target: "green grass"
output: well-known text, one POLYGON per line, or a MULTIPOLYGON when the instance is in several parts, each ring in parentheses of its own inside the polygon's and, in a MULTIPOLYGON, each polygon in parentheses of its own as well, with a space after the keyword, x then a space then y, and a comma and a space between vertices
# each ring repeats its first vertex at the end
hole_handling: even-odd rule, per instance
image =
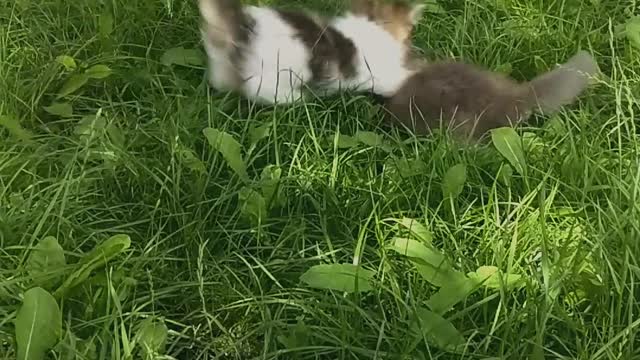
MULTIPOLYGON (((521 129, 527 172, 505 171, 508 162, 491 143, 467 148, 441 135, 416 139, 382 125, 377 107, 363 95, 317 100, 289 107, 257 108, 236 96, 214 93, 207 87, 202 65, 163 65, 160 58, 171 48, 200 49, 197 12, 193 1, 125 0, 17 1, 0 4, 0 118, 0 182, 0 359, 16 358, 15 320, 26 290, 39 283, 53 293, 63 280, 74 276, 79 258, 115 234, 129 235, 132 246, 92 269, 91 277, 56 299, 62 312, 62 341, 47 358, 74 359, 63 354, 93 349, 77 359, 140 359, 144 345, 168 332, 162 355, 185 359, 640 359, 639 320, 640 142, 635 118, 640 110, 640 53, 620 31, 639 6, 636 2, 559 0, 501 0, 441 2, 447 13, 427 16, 416 30, 415 43, 430 58, 460 57, 526 79, 567 58, 579 48, 592 50, 607 78, 572 106, 539 128, 521 129), (481 266, 496 266, 502 275, 520 275, 518 286, 507 287, 503 276, 495 287, 481 286, 443 314, 443 325, 454 326, 465 340, 457 353, 437 345, 446 340, 444 326, 422 337, 411 326, 437 290, 416 262, 387 248, 395 236, 410 237, 417 245, 420 236, 403 234, 391 219, 416 218, 434 237, 430 253, 443 254, 458 273, 474 272, 481 266), (317 264, 360 264, 375 274, 369 291, 353 293, 311 287, 299 277, 317 264), (65 251, 67 266, 57 265, 44 284, 29 270, 35 247, 45 236, 54 236, 65 251), (248 177, 244 182, 202 134, 208 126, 228 133, 241 144, 248 177), (93 65, 107 65, 113 72, 104 79, 92 79, 71 95, 56 101, 58 90, 70 77, 93 65), (262 170, 270 164, 280 168, 278 203, 261 203, 262 170), (57 101, 73 105, 72 116, 53 115, 42 109, 57 101), (466 165, 466 179, 456 176, 443 178, 455 164, 466 165), (55 60, 64 55, 74 58, 79 69, 67 70, 55 60), (358 130, 368 144, 335 134, 354 136, 358 130), (252 136, 260 125, 269 135, 257 139, 252 136), (445 199, 442 188, 461 193, 445 199), (67 333, 81 339, 74 344, 67 333)), ((337 2, 328 2, 321 7, 334 12, 337 2)))

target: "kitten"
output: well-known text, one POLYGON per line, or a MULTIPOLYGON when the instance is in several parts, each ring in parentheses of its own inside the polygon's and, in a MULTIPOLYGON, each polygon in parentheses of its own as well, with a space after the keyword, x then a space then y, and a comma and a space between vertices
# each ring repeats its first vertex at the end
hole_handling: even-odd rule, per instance
POLYGON ((386 4, 379 0, 353 0, 349 12, 329 20, 308 12, 277 9, 268 7, 242 6, 238 0, 199 0, 199 9, 203 20, 202 35, 209 62, 209 81, 212 87, 224 91, 236 91, 259 103, 290 103, 304 96, 304 89, 312 89, 323 95, 329 95, 343 89, 366 91, 385 96, 391 96, 412 73, 409 62, 409 37, 414 24, 419 21, 424 5, 411 6, 398 0, 386 4))
POLYGON ((422 69, 413 74, 394 95, 384 100, 388 121, 405 126, 418 135, 428 134, 434 128, 447 127, 455 134, 471 139, 479 139, 490 130, 495 128, 515 125, 526 120, 536 111, 545 115, 559 111, 561 107, 572 103, 589 84, 591 78, 599 73, 598 65, 592 56, 584 51, 579 51, 564 64, 525 83, 519 83, 504 75, 486 70, 473 65, 457 62, 426 64, 422 65, 422 69))

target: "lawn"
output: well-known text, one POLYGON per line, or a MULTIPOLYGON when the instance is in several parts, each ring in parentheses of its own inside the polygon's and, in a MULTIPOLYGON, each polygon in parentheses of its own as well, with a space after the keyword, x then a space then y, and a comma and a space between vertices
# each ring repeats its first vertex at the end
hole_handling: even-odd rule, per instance
MULTIPOLYGON (((496 131, 487 142, 474 146, 461 144, 442 134, 417 138, 383 125, 378 105, 364 95, 346 94, 330 99, 314 99, 291 106, 258 107, 235 95, 218 93, 207 87, 195 0, 4 0, 0 10, 0 359, 640 359, 640 266, 640 139, 635 116, 640 110, 640 20, 636 1, 524 0, 430 1, 430 12, 417 27, 413 43, 430 59, 457 57, 525 80, 565 60, 580 48, 592 50, 605 76, 572 106, 534 127, 496 131)), ((334 0, 309 6, 332 13, 341 6, 334 0)))

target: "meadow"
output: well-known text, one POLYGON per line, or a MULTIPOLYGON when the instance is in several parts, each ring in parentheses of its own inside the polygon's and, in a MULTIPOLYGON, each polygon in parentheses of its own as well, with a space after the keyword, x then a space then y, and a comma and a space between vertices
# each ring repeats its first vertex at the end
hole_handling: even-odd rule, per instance
MULTIPOLYGON (((525 0, 429 1, 429 11, 416 29, 414 43, 428 59, 461 58, 525 80, 563 61, 580 48, 594 52, 604 76, 579 101, 552 118, 539 118, 536 126, 497 130, 482 145, 464 145, 441 133, 419 138, 382 124, 380 108, 368 96, 347 93, 332 99, 313 99, 291 106, 257 107, 234 94, 218 93, 207 87, 195 0, 2 0, 0 12, 0 359, 640 359, 640 263, 640 137, 635 118, 640 102, 640 4, 635 1, 525 0)), ((284 6, 308 6, 331 14, 340 10, 342 2, 282 1, 284 6)))

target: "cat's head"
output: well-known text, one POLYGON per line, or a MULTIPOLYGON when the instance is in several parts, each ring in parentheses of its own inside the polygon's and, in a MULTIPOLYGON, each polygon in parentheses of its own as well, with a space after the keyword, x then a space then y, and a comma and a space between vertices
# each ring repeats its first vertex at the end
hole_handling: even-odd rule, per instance
POLYGON ((411 4, 406 1, 400 0, 351 0, 350 12, 355 15, 364 16, 382 27, 388 32, 397 40, 403 42, 408 43, 414 26, 418 23, 422 17, 425 4, 411 4))

